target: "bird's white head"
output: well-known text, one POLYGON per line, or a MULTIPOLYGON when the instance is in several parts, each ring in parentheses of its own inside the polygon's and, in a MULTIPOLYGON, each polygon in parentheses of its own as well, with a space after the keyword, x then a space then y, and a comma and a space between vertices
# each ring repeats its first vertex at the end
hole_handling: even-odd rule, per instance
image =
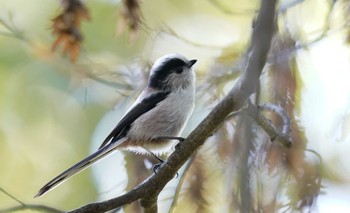
POLYGON ((167 90, 172 91, 178 89, 184 89, 189 86, 193 85, 195 81, 195 75, 194 71, 192 67, 196 62, 198 60, 192 59, 194 60, 189 60, 183 56, 178 54, 168 54, 158 59, 154 64, 151 69, 149 81, 148 86, 154 89, 161 90, 167 90))

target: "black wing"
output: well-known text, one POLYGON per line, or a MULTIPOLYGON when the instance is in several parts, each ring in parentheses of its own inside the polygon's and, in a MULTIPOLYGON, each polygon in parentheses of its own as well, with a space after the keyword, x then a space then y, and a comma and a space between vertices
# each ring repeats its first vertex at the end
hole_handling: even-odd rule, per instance
POLYGON ((159 93, 155 93, 144 99, 138 104, 129 111, 121 120, 112 131, 106 138, 102 143, 99 149, 103 148, 110 140, 115 141, 121 137, 124 137, 129 129, 130 125, 140 116, 147 112, 153 108, 160 102, 164 100, 170 93, 171 92, 157 92, 159 93))

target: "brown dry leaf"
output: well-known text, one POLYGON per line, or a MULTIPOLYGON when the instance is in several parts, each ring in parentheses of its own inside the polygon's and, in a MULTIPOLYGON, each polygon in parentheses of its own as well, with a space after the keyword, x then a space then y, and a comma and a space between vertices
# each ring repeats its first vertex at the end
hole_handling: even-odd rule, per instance
POLYGON ((52 51, 55 51, 60 44, 64 45, 63 46, 63 54, 70 54, 70 60, 74 63, 77 59, 80 52, 80 45, 83 39, 80 30, 81 22, 84 20, 90 20, 90 16, 88 11, 84 4, 79 0, 62 0, 61 2, 63 10, 64 11, 52 20, 52 33, 57 36, 57 37, 52 46, 52 51))
POLYGON ((118 26, 116 30, 116 35, 120 35, 125 31, 126 27, 128 27, 130 31, 130 35, 129 37, 130 41, 134 41, 137 37, 141 20, 141 16, 140 5, 139 0, 123 0, 123 6, 121 12, 121 16, 123 18, 119 21, 118 26))

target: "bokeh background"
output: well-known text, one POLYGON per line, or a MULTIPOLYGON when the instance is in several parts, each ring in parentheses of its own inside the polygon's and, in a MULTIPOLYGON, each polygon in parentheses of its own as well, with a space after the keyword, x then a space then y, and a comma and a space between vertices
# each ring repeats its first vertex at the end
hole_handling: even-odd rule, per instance
MULTIPOLYGON (((191 59, 196 57, 197 89, 196 108, 183 134, 186 137, 235 83, 246 62, 252 28, 260 2, 241 0, 143 0, 135 12, 141 21, 136 27, 130 28, 123 2, 108 0, 91 0, 83 2, 89 12, 90 20, 82 21, 81 32, 84 38, 76 62, 72 63, 69 56, 62 53, 62 46, 53 52, 52 45, 57 37, 51 33, 52 19, 62 12, 61 1, 57 0, 42 1, 0 0, 0 189, 0 210, 20 205, 17 201, 7 195, 5 191, 26 204, 41 204, 64 210, 69 210, 93 201, 106 199, 122 193, 135 186, 152 173, 152 159, 127 153, 117 152, 61 185, 41 198, 32 199, 40 187, 64 170, 98 148, 100 143, 130 106, 147 82, 149 66, 160 56, 170 53, 180 53, 191 59)), ((164 190, 159 199, 161 211, 167 212, 173 201, 174 192, 180 181, 181 185, 176 212, 233 212, 248 208, 253 211, 284 212, 305 209, 315 212, 350 212, 350 136, 350 50, 349 45, 350 37, 349 24, 350 0, 291 0, 279 2, 276 32, 269 57, 261 78, 261 83, 256 102, 261 103, 273 103, 286 109, 292 120, 292 136, 295 146, 288 151, 277 143, 272 144, 261 129, 253 121, 246 125, 244 117, 234 118, 224 124, 198 152, 190 167, 181 169, 180 177, 171 181, 164 190)), ((139 212, 137 204, 126 206, 125 212, 139 212)), ((275 115, 270 115, 278 127, 278 121, 275 115)))

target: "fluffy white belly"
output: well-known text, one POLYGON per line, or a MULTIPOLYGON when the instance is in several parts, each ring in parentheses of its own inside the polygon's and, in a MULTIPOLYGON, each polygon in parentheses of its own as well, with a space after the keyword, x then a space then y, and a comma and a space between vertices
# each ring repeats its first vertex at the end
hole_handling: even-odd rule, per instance
POLYGON ((170 93, 168 97, 159 103, 157 106, 138 118, 131 126, 127 136, 128 139, 132 141, 133 147, 128 147, 129 150, 139 152, 144 152, 141 147, 148 149, 157 154, 157 152, 162 153, 168 149, 176 141, 172 140, 162 140, 150 142, 149 141, 160 136, 179 136, 181 133, 194 107, 194 89, 189 87, 185 90, 177 90, 170 93), (138 149, 139 146, 142 149, 138 149))

